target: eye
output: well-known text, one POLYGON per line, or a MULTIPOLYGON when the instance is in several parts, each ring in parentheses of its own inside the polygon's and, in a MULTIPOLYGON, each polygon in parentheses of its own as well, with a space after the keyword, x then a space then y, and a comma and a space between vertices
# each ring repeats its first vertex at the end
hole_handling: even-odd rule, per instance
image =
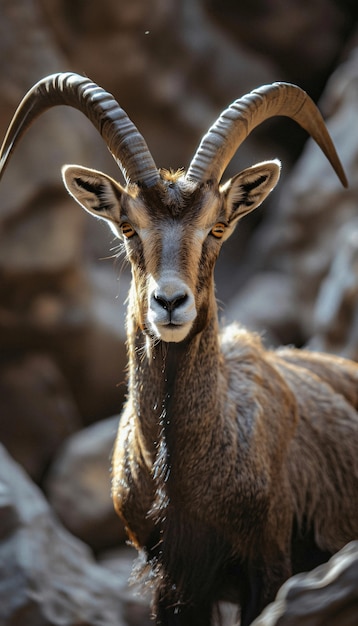
POLYGON ((214 237, 218 239, 222 238, 225 232, 226 227, 225 224, 221 223, 216 223, 213 228, 212 227, 211 233, 214 237))
POLYGON ((122 234, 127 238, 129 239, 130 238, 136 234, 136 232, 130 223, 126 222, 123 222, 120 227, 122 234))

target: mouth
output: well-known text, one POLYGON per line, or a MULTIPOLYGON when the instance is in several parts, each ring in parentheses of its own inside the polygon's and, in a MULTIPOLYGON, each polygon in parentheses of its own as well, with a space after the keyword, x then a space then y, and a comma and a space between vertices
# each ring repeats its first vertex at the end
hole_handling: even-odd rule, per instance
POLYGON ((158 324, 153 327, 153 324, 152 327, 156 336, 163 341, 169 343, 178 343, 182 341, 186 338, 190 331, 192 326, 192 322, 180 323, 170 322, 166 324, 158 324))

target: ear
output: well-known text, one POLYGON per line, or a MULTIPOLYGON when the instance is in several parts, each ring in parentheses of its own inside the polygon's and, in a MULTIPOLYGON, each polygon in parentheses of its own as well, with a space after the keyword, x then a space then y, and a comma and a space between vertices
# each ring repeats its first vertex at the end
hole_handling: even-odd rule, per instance
POLYGON ((225 194, 226 206, 228 221, 231 222, 241 218, 259 206, 274 188, 279 180, 281 165, 280 161, 275 160, 260 163, 253 166, 242 171, 220 188, 221 192, 225 194))
POLYGON ((79 204, 86 210, 100 218, 112 222, 118 222, 120 213, 120 202, 122 194, 126 193, 124 189, 118 183, 108 176, 98 171, 75 165, 65 165, 62 169, 62 175, 64 184, 68 191, 79 204))

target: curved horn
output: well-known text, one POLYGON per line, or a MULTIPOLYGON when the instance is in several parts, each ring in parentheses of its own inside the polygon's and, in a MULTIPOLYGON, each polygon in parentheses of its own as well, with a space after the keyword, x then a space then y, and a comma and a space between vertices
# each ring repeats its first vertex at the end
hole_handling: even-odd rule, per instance
POLYGON ((27 129, 36 118, 48 109, 58 105, 67 105, 77 109, 86 115, 100 133, 116 161, 120 167, 127 182, 136 182, 143 186, 148 187, 155 185, 159 178, 159 173, 145 141, 142 136, 112 95, 105 91, 95 83, 84 77, 74 73, 58 73, 43 78, 30 89, 21 102, 12 120, 3 143, 0 153, 0 177, 5 168, 9 157, 19 140, 27 129))
POLYGON ((274 116, 286 116, 294 120, 310 134, 320 147, 330 162, 340 180, 344 186, 348 186, 344 171, 320 111, 305 91, 295 85, 281 82, 277 82, 270 85, 265 85, 255 90, 232 103, 221 115, 203 138, 191 163, 187 173, 187 177, 198 182, 204 182, 211 179, 219 182, 225 169, 239 147, 253 129, 266 120, 274 116))

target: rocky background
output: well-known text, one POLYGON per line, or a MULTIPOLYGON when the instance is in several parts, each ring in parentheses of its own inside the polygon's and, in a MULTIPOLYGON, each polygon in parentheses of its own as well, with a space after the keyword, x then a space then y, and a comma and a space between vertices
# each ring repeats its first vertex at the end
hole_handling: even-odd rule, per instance
MULTIPOLYGON (((290 121, 278 119, 264 124, 248 139, 228 169, 227 176, 259 160, 278 156, 283 162, 282 181, 269 202, 244 220, 224 249, 217 268, 217 287, 224 320, 236 319, 263 334, 267 345, 290 343, 330 351, 358 360, 358 9, 354 0, 293 0, 286 2, 263 0, 100 0, 0 0, 0 136, 4 135, 15 108, 29 87, 47 73, 70 70, 85 74, 113 93, 144 135, 158 166, 186 168, 202 134, 232 100, 261 84, 281 80, 299 83, 320 104, 351 184, 345 191, 318 148, 290 121)), ((148 597, 127 584, 133 556, 110 503, 110 456, 125 389, 124 304, 129 282, 128 270, 115 256, 115 243, 106 227, 85 215, 64 192, 59 174, 62 163, 79 163, 118 176, 118 171, 98 134, 78 112, 61 108, 42 116, 23 139, 0 184, 0 503, 0 626, 141 626, 149 623, 148 597)), ((357 545, 351 544, 341 559, 341 569, 333 563, 310 578, 295 580, 279 599, 281 614, 292 604, 295 621, 279 621, 283 624, 306 624, 293 604, 305 597, 314 614, 307 617, 307 624, 354 625, 357 614, 357 545), (344 606, 340 614, 326 602, 337 597, 325 581, 334 582, 344 606), (311 598, 316 584, 328 593, 311 598), (317 606, 326 613, 315 618, 317 606)), ((258 624, 275 624, 270 615, 258 624)))

